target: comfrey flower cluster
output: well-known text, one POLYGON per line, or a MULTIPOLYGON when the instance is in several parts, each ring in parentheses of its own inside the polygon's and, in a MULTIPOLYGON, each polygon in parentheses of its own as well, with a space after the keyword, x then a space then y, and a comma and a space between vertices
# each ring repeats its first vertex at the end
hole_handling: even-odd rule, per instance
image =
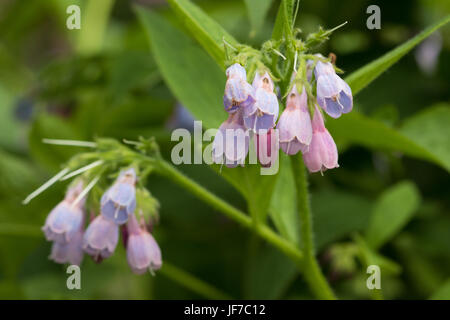
POLYGON ((122 228, 123 240, 126 247, 128 264, 134 273, 141 274, 148 270, 152 272, 162 267, 162 261, 160 248, 150 232, 144 220, 142 213, 137 218, 135 213, 136 205, 136 188, 137 176, 134 168, 128 168, 120 172, 116 180, 103 194, 100 201, 100 211, 98 215, 90 213, 90 222, 85 230, 86 216, 86 197, 89 187, 84 188, 82 180, 78 179, 70 185, 64 199, 50 212, 42 229, 48 241, 53 241, 50 259, 58 263, 66 263, 80 265, 82 261, 84 253, 88 254, 97 262, 110 257, 115 251, 119 238, 119 228, 122 228))
POLYGON ((259 161, 264 166, 276 160, 279 147, 288 155, 292 155, 302 152, 305 164, 310 172, 322 172, 326 170, 338 167, 338 154, 336 144, 324 124, 323 111, 333 118, 338 118, 344 113, 351 112, 353 105, 352 93, 348 84, 337 75, 333 64, 327 59, 320 55, 305 55, 300 57, 300 68, 297 73, 295 65, 286 100, 286 106, 278 120, 279 106, 273 79, 268 71, 260 68, 256 71, 252 85, 247 82, 247 74, 245 68, 239 63, 232 64, 226 71, 227 80, 225 89, 224 102, 225 109, 229 114, 228 118, 220 127, 213 144, 213 158, 215 163, 224 164, 229 167, 243 166, 249 150, 249 142, 253 134, 259 161))
POLYGON ((215 163, 223 163, 229 167, 235 167, 238 165, 243 165, 247 156, 249 147, 249 131, 263 135, 267 135, 275 125, 278 117, 279 109, 278 99, 274 91, 274 83, 268 71, 257 71, 251 86, 247 81, 247 74, 245 69, 239 64, 234 64, 226 70, 227 79, 223 101, 224 101, 225 110, 229 113, 228 119, 221 125, 213 143, 213 159, 215 163))

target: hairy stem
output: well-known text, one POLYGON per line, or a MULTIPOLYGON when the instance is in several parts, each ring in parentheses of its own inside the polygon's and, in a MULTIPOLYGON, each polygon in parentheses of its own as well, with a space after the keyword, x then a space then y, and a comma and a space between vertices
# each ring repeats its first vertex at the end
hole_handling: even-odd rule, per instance
POLYGON ((321 271, 318 263, 315 257, 315 252, 313 235, 312 218, 309 199, 307 176, 305 166, 300 152, 291 161, 294 178, 296 186, 298 203, 298 207, 301 226, 301 241, 304 254, 304 259, 302 265, 305 278, 311 289, 318 298, 323 299, 335 299, 335 296, 321 271))
POLYGON ((243 212, 237 209, 215 195, 182 173, 170 164, 163 160, 157 160, 156 165, 159 172, 190 192, 197 197, 221 212, 231 219, 243 226, 256 232, 256 234, 277 248, 296 263, 300 263, 303 256, 302 252, 291 243, 281 237, 271 229, 264 225, 262 225, 255 229, 251 218, 243 212))

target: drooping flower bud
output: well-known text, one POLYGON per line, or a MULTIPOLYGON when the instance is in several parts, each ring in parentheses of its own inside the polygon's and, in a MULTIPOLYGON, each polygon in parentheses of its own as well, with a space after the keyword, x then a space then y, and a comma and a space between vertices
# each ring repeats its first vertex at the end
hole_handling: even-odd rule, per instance
POLYGON ((114 251, 118 242, 119 233, 118 226, 112 221, 106 218, 100 214, 90 223, 84 235, 83 240, 83 250, 90 255, 97 261, 103 259, 110 257, 114 251))
POLYGON ((258 160, 263 167, 269 167, 278 159, 279 143, 278 130, 271 129, 269 130, 260 130, 259 133, 255 134, 255 141, 258 160))
POLYGON ((297 153, 301 150, 303 152, 307 151, 312 138, 312 130, 310 114, 308 110, 306 89, 303 87, 300 95, 295 84, 287 97, 287 104, 285 109, 280 117, 277 127, 279 134, 280 146, 285 153, 289 155, 293 155, 297 153))
POLYGON ((64 200, 57 205, 50 213, 47 217, 45 224, 42 228, 47 240, 57 242, 61 244, 64 244, 70 241, 74 236, 76 232, 80 230, 83 220, 84 213, 82 208, 84 204, 84 199, 81 199, 76 205, 74 202, 83 189, 83 185, 81 182, 69 188, 64 200))
POLYGON ((340 117, 342 113, 348 113, 352 110, 353 104, 353 98, 351 89, 346 82, 339 77, 335 72, 333 65, 329 62, 323 63, 325 62, 318 61, 314 70, 317 83, 317 102, 327 114, 334 118, 340 117))
POLYGON ((227 78, 223 100, 224 105, 225 109, 228 113, 232 113, 236 112, 240 108, 246 108, 250 107, 254 104, 255 100, 254 95, 255 95, 254 88, 247 82, 245 69, 241 65, 236 63, 228 68, 226 71, 227 78))
POLYGON ((274 85, 270 75, 266 72, 262 75, 258 72, 256 72, 253 84, 255 91, 255 96, 256 102, 244 110, 244 123, 247 128, 256 131, 264 129, 267 130, 274 127, 278 117, 279 109, 278 100, 276 95, 274 92, 274 85))
POLYGON ((103 195, 101 199, 101 214, 118 225, 126 223, 128 216, 132 214, 136 207, 136 194, 135 190, 136 176, 135 170, 132 168, 125 171, 122 171, 115 182, 103 195))
POLYGON ((162 265, 161 251, 157 243, 151 234, 144 227, 140 227, 134 213, 130 218, 127 225, 128 232, 127 251, 127 261, 133 272, 137 274, 142 274, 149 270, 151 272, 159 269, 162 265))
POLYGON ((243 123, 243 111, 239 109, 236 113, 230 114, 228 118, 219 128, 214 139, 212 153, 214 163, 224 164, 228 167, 232 168, 238 165, 243 165, 248 152, 249 142, 249 135, 243 123))
POLYGON ((316 172, 320 171, 322 172, 328 169, 339 167, 338 162, 338 153, 336 145, 331 135, 325 127, 322 115, 318 107, 316 106, 312 122, 313 134, 309 150, 303 154, 303 157, 305 164, 310 172, 316 172))
POLYGON ((83 259, 84 252, 82 248, 83 236, 83 232, 81 229, 75 233, 72 239, 67 243, 61 244, 63 243, 53 242, 51 253, 49 258, 57 263, 63 264, 67 263, 72 265, 76 265, 80 266, 83 259))

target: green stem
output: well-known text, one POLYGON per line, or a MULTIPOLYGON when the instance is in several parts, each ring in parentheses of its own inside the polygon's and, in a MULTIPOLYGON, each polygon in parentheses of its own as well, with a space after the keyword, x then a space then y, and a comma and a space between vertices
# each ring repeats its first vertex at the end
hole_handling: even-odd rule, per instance
MULTIPOLYGON (((241 211, 235 208, 226 202, 210 192, 197 183, 186 176, 170 164, 163 160, 158 160, 155 164, 160 173, 173 181, 213 207, 220 211, 228 217, 243 226, 254 231, 254 226, 251 218, 241 211)), ((277 248, 294 261, 300 263, 303 256, 302 252, 291 243, 281 237, 271 229, 265 225, 261 225, 255 230, 256 234, 277 248)))
POLYGON ((216 288, 205 282, 197 278, 191 274, 172 265, 164 261, 162 268, 157 272, 162 274, 183 286, 188 289, 208 299, 221 300, 231 300, 232 297, 216 288))
POLYGON ((78 51, 82 54, 95 54, 100 51, 103 43, 104 34, 109 20, 110 14, 115 0, 88 0, 87 4, 83 11, 83 15, 81 24, 81 28, 78 41, 78 51))
POLYGON ((307 176, 305 167, 301 153, 299 153, 292 158, 291 164, 297 191, 298 207, 301 225, 301 241, 305 258, 302 264, 305 277, 311 289, 318 298, 330 300, 336 298, 320 269, 319 265, 315 257, 315 252, 313 234, 312 219, 309 198, 307 176))

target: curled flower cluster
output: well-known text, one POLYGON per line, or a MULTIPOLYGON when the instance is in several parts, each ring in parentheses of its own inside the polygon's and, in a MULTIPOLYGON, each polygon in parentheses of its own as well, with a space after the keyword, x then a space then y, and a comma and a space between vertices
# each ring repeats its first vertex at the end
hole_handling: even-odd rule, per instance
POLYGON ((141 274, 148 270, 152 272, 160 268, 162 264, 160 248, 148 229, 141 215, 139 222, 135 215, 136 203, 136 185, 137 178, 135 170, 131 168, 120 172, 115 182, 103 195, 100 202, 100 214, 92 218, 85 231, 85 196, 83 192, 83 185, 81 181, 69 187, 64 200, 57 205, 49 214, 42 229, 47 239, 53 242, 50 258, 58 263, 81 264, 85 252, 97 262, 110 257, 115 251, 119 238, 119 226, 124 230, 124 243, 126 247, 128 264, 134 273, 141 274))
POLYGON ((225 110, 229 113, 228 119, 221 125, 213 143, 213 162, 233 167, 244 164, 248 151, 250 135, 254 134, 258 159, 264 167, 276 160, 279 147, 288 155, 292 155, 302 152, 305 164, 310 172, 322 172, 326 170, 338 167, 338 154, 336 145, 331 135, 325 127, 321 109, 333 118, 338 118, 344 113, 351 112, 353 105, 352 93, 348 84, 337 75, 333 64, 320 55, 315 55, 309 60, 305 61, 305 67, 302 73, 295 73, 286 100, 286 106, 277 123, 279 108, 273 80, 268 72, 258 70, 251 86, 247 81, 246 69, 238 63, 229 67, 226 72, 227 78, 224 97, 225 110), (311 91, 315 84, 316 89, 315 96, 311 91))

